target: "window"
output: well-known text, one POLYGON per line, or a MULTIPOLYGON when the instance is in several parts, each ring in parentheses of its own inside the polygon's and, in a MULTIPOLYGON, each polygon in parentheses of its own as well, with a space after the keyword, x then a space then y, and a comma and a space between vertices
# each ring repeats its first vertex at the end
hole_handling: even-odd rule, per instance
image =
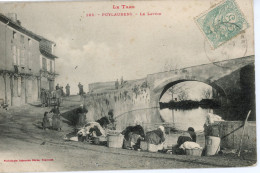
POLYGON ((20 63, 20 49, 17 48, 17 64, 19 67, 20 63))
POLYGON ((14 77, 13 89, 13 93, 16 98, 17 96, 20 97, 21 95, 21 90, 22 82, 21 77, 14 77))
POLYGON ((24 36, 22 34, 20 37, 20 41, 23 45, 24 43, 24 36))
POLYGON ((17 65, 17 58, 16 53, 17 49, 16 51, 16 46, 14 45, 13 44, 12 49, 13 63, 15 65, 17 65))
POLYGON ((40 60, 40 69, 42 69, 42 55, 39 56, 40 60))
POLYGON ((53 72, 52 65, 53 63, 51 59, 50 61, 50 72, 53 72))
POLYGON ((47 70, 47 65, 46 58, 42 58, 42 62, 43 70, 47 70))
POLYGON ((28 39, 28 47, 31 47, 32 45, 32 41, 29 37, 28 39))
POLYGON ((18 82, 17 88, 17 92, 19 98, 21 95, 21 83, 22 85, 21 77, 18 77, 17 84, 18 82))
POLYGON ((21 54, 20 61, 21 67, 25 67, 26 61, 25 52, 24 48, 22 51, 21 49, 21 54))
POLYGON ((13 93, 15 97, 16 96, 17 98, 18 94, 18 78, 16 77, 14 77, 13 93))
POLYGON ((13 39, 16 39, 17 35, 17 34, 14 30, 13 32, 13 39))
POLYGON ((47 71, 50 71, 50 60, 48 59, 46 59, 47 65, 47 71))
POLYGON ((31 69, 32 69, 32 53, 30 52, 28 52, 28 68, 31 69))
MULTIPOLYGON (((28 91, 33 91, 32 84, 32 80, 27 80, 27 87, 28 91)), ((28 96, 32 96, 32 92, 28 92, 28 96)))
POLYGON ((55 61, 52 61, 52 69, 54 73, 55 71, 55 61))

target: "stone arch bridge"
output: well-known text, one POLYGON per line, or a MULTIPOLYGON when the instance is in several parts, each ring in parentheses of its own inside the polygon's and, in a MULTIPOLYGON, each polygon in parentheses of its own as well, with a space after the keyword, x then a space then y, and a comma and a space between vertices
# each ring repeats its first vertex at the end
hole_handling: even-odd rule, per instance
POLYGON ((160 122, 159 103, 159 101, 163 94, 172 86, 181 82, 190 81, 197 81, 205 83, 213 87, 218 93, 220 97, 224 99, 221 106, 224 111, 224 115, 225 119, 243 119, 247 112, 251 109, 253 115, 250 119, 255 119, 255 95, 254 62, 254 55, 250 56, 213 63, 206 64, 189 67, 178 70, 149 74, 146 78, 132 81, 127 81, 118 89, 114 89, 114 82, 98 83, 90 84, 89 87, 90 91, 85 98, 85 103, 89 111, 89 116, 93 119, 98 119, 99 117, 107 115, 108 111, 112 109, 114 110, 114 114, 120 121, 126 125, 133 124, 137 122, 160 122))
MULTIPOLYGON (((172 86, 178 83, 188 81, 196 81, 205 83, 211 86, 219 93, 220 97, 224 98, 224 101, 222 101, 222 106, 226 109, 244 114, 253 107, 247 107, 255 101, 254 97, 255 93, 254 88, 255 84, 254 79, 254 56, 248 56, 246 57, 223 61, 214 63, 206 64, 184 68, 177 71, 172 71, 153 74, 147 76, 147 80, 149 84, 150 88, 150 107, 158 106, 159 100, 166 91, 172 86), (243 111, 236 109, 242 106, 246 106, 243 111)), ((158 113, 156 109, 153 113, 158 113)))

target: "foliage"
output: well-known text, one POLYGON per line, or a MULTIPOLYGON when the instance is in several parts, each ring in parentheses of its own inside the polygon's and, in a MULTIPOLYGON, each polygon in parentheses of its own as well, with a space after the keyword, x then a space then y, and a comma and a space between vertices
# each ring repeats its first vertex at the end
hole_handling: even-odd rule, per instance
POLYGON ((180 100, 187 100, 189 98, 188 89, 185 83, 181 84, 178 84, 174 85, 167 90, 167 94, 171 95, 172 97, 172 101, 173 99, 173 95, 177 95, 179 101, 180 100))
POLYGON ((181 101, 177 102, 171 101, 167 103, 164 103, 160 102, 160 109, 168 108, 171 109, 184 109, 182 110, 194 109, 200 107, 205 109, 210 108, 219 108, 221 106, 219 102, 215 100, 209 99, 204 99, 200 101, 186 100, 181 101))
POLYGON ((185 91, 181 91, 178 95, 178 100, 183 101, 188 99, 189 97, 188 93, 185 91))
POLYGON ((211 88, 204 88, 206 89, 202 90, 202 94, 201 92, 202 95, 202 98, 206 99, 210 99, 212 94, 211 88))

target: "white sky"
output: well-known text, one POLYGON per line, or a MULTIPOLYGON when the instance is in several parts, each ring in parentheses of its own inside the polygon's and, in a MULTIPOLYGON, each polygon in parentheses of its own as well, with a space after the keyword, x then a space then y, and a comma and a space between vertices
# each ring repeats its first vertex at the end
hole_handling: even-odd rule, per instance
MULTIPOLYGON (((180 92, 183 91, 187 94, 187 100, 195 100, 200 101, 201 99, 205 99, 204 94, 203 96, 203 91, 209 90, 211 91, 210 93, 212 94, 212 87, 207 84, 201 82, 193 81, 186 81, 188 82, 184 82, 177 84, 176 83, 176 88, 182 88, 179 90, 175 90, 175 92, 178 91, 180 92)), ((160 100, 160 102, 168 102, 172 100, 172 96, 170 91, 168 90, 162 97, 160 100)), ((178 99, 178 94, 180 93, 177 93, 173 95, 173 97, 178 99)))
MULTIPOLYGON (((127 80, 131 79, 142 78, 149 74, 158 72, 163 70, 165 62, 176 63, 180 67, 210 63, 205 53, 204 42, 204 37, 195 23, 194 18, 203 12, 209 9, 216 1, 196 0, 175 0, 177 1, 143 2, 132 1, 124 2, 75 2, 37 3, 1 4, 0 13, 16 12, 19 19, 24 27, 57 43, 55 54, 60 58, 56 62, 56 70, 60 75, 57 79, 58 84, 65 86, 69 82, 73 93, 77 93, 77 82, 81 82, 86 88, 89 83, 115 80, 122 76, 127 80), (98 13, 107 12, 130 12, 134 13, 145 12, 160 12, 163 16, 143 16, 121 17, 85 17, 88 12, 98 13), (120 10, 111 9, 114 4, 123 5, 121 4, 134 5, 136 9, 120 10)), ((253 14, 252 5, 250 0, 235 0, 244 14, 250 26, 245 33, 248 46, 246 55, 250 55, 254 54, 253 45, 253 14)), ((236 50, 229 50, 235 53, 236 50)))

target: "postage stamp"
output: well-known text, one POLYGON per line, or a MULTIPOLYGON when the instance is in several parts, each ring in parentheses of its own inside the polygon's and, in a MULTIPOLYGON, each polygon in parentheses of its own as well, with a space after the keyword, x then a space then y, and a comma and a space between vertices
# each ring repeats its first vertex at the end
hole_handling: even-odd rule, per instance
POLYGON ((243 14, 234 0, 226 0, 215 7, 204 13, 195 18, 195 21, 209 42, 212 48, 216 49, 218 47, 222 44, 226 42, 236 36, 243 31, 249 27, 249 25, 245 18, 243 14))

